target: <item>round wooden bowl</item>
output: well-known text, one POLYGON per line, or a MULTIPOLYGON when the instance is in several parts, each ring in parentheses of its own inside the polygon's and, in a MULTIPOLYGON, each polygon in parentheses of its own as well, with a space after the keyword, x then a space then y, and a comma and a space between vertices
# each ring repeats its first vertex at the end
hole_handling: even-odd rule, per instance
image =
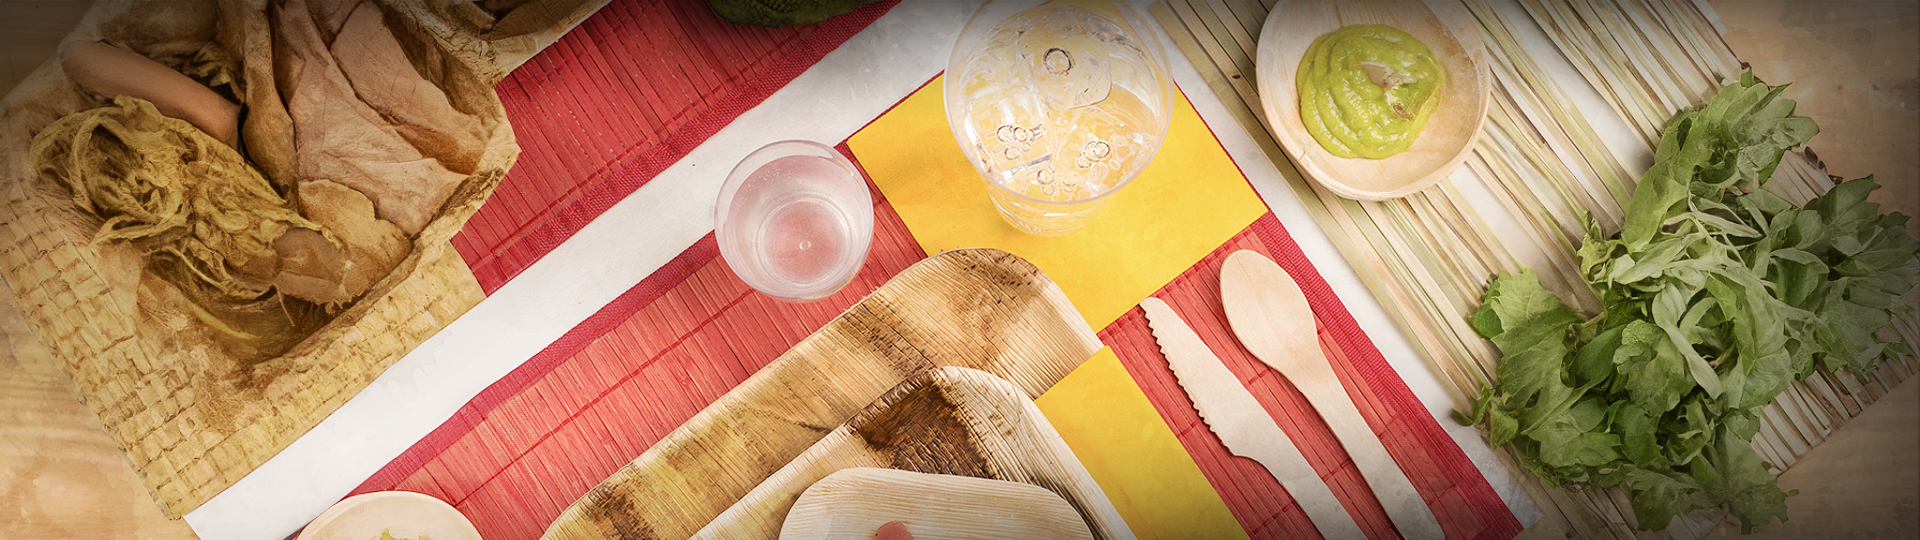
POLYGON ((436 540, 482 540, 478 531, 457 509, 434 497, 418 493, 402 491, 381 491, 346 498, 323 512, 299 533, 296 540, 377 540, 385 532, 398 539, 418 540, 424 537, 436 540))
POLYGON ((1491 82, 1484 43, 1469 13, 1455 1, 1436 6, 1414 1, 1339 2, 1319 0, 1291 0, 1275 5, 1266 21, 1259 40, 1255 70, 1261 102, 1275 138, 1303 173, 1338 195, 1354 199, 1381 200, 1406 196, 1439 182, 1464 160, 1478 138, 1489 103, 1491 82), (1308 46, 1320 36, 1348 25, 1383 24, 1402 30, 1425 43, 1445 71, 1446 80, 1439 97, 1441 101, 1413 145, 1404 152, 1384 159, 1342 158, 1327 152, 1304 127, 1300 118, 1295 74, 1308 46))

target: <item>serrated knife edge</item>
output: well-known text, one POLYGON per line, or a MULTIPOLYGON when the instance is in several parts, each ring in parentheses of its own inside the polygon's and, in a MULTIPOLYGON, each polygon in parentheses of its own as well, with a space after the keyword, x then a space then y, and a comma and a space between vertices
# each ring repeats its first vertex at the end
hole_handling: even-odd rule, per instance
POLYGON ((1299 504, 1325 539, 1365 539, 1364 534, 1286 434, 1265 411, 1251 393, 1171 307, 1160 299, 1151 297, 1140 302, 1156 341, 1202 420, 1233 454, 1253 459, 1262 464, 1299 504))

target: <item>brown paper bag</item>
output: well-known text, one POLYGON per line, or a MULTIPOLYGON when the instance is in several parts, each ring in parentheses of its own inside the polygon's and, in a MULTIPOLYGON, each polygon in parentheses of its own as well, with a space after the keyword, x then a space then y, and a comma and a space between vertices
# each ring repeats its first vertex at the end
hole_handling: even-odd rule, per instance
MULTIPOLYGON (((102 219, 78 207, 66 188, 43 177, 28 155, 35 133, 70 113, 103 105, 67 79, 57 58, 40 67, 0 103, 0 270, 39 336, 53 351, 168 516, 182 516, 249 473, 352 397, 395 361, 479 301, 484 296, 449 241, 492 192, 519 152, 492 83, 505 71, 473 51, 446 48, 444 37, 425 37, 433 21, 422 21, 382 0, 387 23, 421 74, 445 91, 456 107, 481 118, 487 136, 475 172, 458 185, 437 214, 412 241, 411 251, 393 271, 287 351, 271 358, 243 358, 212 340, 205 321, 144 265, 143 256, 125 243, 92 241, 102 219)), ((292 124, 274 83, 268 2, 100 2, 62 43, 109 41, 170 65, 214 42, 239 62, 240 96, 248 111, 242 131, 251 162, 276 185, 288 186, 294 170, 292 124)))

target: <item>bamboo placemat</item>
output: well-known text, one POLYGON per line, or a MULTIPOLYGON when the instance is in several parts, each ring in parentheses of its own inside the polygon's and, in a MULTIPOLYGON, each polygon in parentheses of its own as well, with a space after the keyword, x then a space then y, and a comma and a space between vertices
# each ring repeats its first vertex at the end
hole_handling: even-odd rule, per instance
POLYGON ((882 196, 875 192, 875 235, 866 263, 851 283, 835 295, 807 304, 784 303, 753 291, 725 266, 711 233, 462 407, 453 417, 363 483, 353 494, 396 488, 430 494, 454 505, 488 538, 537 538, 563 509, 718 398, 902 270, 926 257, 882 196))
MULTIPOLYGON (((1273 214, 1267 213, 1154 295, 1171 304, 1217 356, 1235 372, 1282 427, 1370 538, 1393 538, 1393 525, 1336 438, 1305 397, 1282 375, 1251 356, 1238 342, 1227 323, 1220 295, 1219 270, 1226 256, 1244 248, 1272 258, 1296 279, 1317 316, 1321 346, 1356 406, 1413 483, 1450 538, 1511 538, 1522 529, 1497 493, 1397 375, 1273 214)), ((1133 309, 1098 334, 1110 346, 1218 492, 1251 538, 1292 538, 1315 527, 1279 483, 1256 461, 1235 457, 1205 425, 1171 371, 1140 309, 1133 309)))
POLYGON ((817 24, 771 28, 737 25, 721 18, 701 0, 618 0, 611 2, 494 86, 524 148, 519 161, 490 200, 452 240, 482 286, 489 294, 747 110, 756 105, 897 4, 899 0, 880 0, 817 24))
MULTIPOLYGON (((1589 216, 1604 227, 1617 228, 1623 204, 1638 173, 1615 155, 1569 96, 1569 91, 1542 66, 1568 61, 1640 140, 1645 157, 1668 116, 1711 95, 1722 80, 1738 75, 1741 64, 1721 39, 1708 9, 1700 2, 1648 0, 1466 1, 1489 47, 1496 84, 1488 122, 1467 165, 1518 228, 1498 232, 1451 180, 1405 199, 1363 203, 1335 197, 1297 172, 1267 133, 1252 76, 1257 39, 1273 0, 1167 0, 1152 12, 1285 176, 1292 188, 1418 350, 1449 382, 1460 406, 1490 380, 1499 353, 1464 323, 1491 276, 1525 265, 1537 270, 1549 287, 1580 309, 1597 305, 1580 280, 1572 253, 1589 216)), ((1852 374, 1824 372, 1798 383, 1764 410, 1762 431, 1754 448, 1781 469, 1916 369, 1911 357, 1866 375, 1871 381, 1862 385, 1852 374)), ((1631 511, 1622 492, 1551 490, 1517 471, 1542 509, 1564 529, 1584 536, 1633 538, 1631 511)), ((1789 153, 1774 180, 1777 191, 1800 203, 1832 187, 1831 180, 1802 154, 1789 153)), ((1721 518, 1711 511, 1679 519, 1662 535, 1696 539, 1721 518)), ((1899 320, 1896 328, 1910 344, 1920 340, 1915 320, 1899 320)))

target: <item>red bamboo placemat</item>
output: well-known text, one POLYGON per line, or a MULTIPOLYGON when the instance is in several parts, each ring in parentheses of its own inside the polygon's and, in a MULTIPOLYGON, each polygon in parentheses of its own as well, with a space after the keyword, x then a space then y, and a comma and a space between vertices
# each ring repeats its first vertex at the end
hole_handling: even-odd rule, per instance
MULTIPOLYGON (((925 256, 882 197, 876 207, 876 241, 872 258, 849 289, 815 304, 787 305, 753 293, 724 267, 710 235, 471 402, 452 419, 360 486, 354 493, 391 489, 419 491, 453 503, 488 536, 532 537, 572 501, 711 402, 906 266, 925 256)), ((1389 367, 1271 213, 1267 214, 1154 295, 1175 305, 1208 345, 1248 382, 1256 397, 1295 439, 1341 499, 1363 509, 1356 519, 1371 532, 1392 530, 1382 510, 1328 431, 1294 387, 1243 352, 1226 327, 1218 298, 1218 268, 1225 256, 1241 248, 1272 256, 1294 275, 1322 320, 1321 343, 1370 424, 1387 426, 1382 438, 1453 538, 1510 538, 1522 530, 1496 494, 1389 367)), ((1301 537, 1314 528, 1275 480, 1257 462, 1232 456, 1198 419, 1159 351, 1137 309, 1100 332, 1252 538, 1301 537)))
POLYGON ((875 189, 875 236, 866 262, 854 281, 833 296, 807 304, 784 303, 754 291, 733 274, 720 257, 711 233, 468 403, 450 419, 358 487, 353 494, 394 488, 436 496, 460 509, 487 538, 535 538, 568 505, 689 418, 905 268, 926 257, 879 192, 875 189))
MULTIPOLYGON (((924 254, 883 195, 874 188, 876 219, 874 248, 860 276, 840 294, 812 304, 784 304, 753 292, 728 270, 708 236, 469 403, 451 419, 361 485, 354 493, 391 489, 422 492, 453 503, 489 537, 536 537, 563 508, 727 391, 924 254)), ((1172 303, 1218 355, 1239 373, 1343 501, 1353 501, 1361 526, 1373 532, 1392 530, 1382 510, 1313 409, 1290 384, 1242 352, 1226 327, 1218 299, 1218 268, 1223 257, 1240 248, 1267 253, 1294 275, 1320 320, 1322 344, 1368 423, 1385 427, 1383 439, 1452 538, 1510 538, 1521 530, 1509 510, 1393 371, 1270 212, 1154 294, 1172 303)), ((1194 413, 1136 308, 1100 332, 1246 531, 1256 538, 1306 536, 1314 528, 1275 480, 1256 462, 1231 456, 1194 413)))
POLYGON ((614 0, 495 86, 522 149, 518 161, 489 200, 453 239, 453 244, 489 294, 747 110, 756 105, 897 4, 900 0, 879 0, 818 24, 772 28, 739 25, 721 19, 703 0, 614 0))
MULTIPOLYGON (((1393 538, 1393 524, 1331 432, 1301 393, 1281 375, 1252 357, 1238 342, 1227 324, 1220 297, 1219 270, 1226 256, 1245 248, 1274 259, 1295 278, 1317 315, 1321 346, 1358 409, 1408 476, 1450 538, 1509 539, 1523 530, 1495 491, 1395 373, 1272 213, 1267 213, 1153 295, 1172 305, 1217 356, 1242 379, 1265 409, 1277 421, 1371 538, 1393 538)), ((1232 455, 1203 423, 1160 352, 1141 309, 1135 308, 1098 333, 1139 385, 1242 526, 1252 538, 1311 537, 1315 527, 1276 480, 1257 461, 1232 455)))

